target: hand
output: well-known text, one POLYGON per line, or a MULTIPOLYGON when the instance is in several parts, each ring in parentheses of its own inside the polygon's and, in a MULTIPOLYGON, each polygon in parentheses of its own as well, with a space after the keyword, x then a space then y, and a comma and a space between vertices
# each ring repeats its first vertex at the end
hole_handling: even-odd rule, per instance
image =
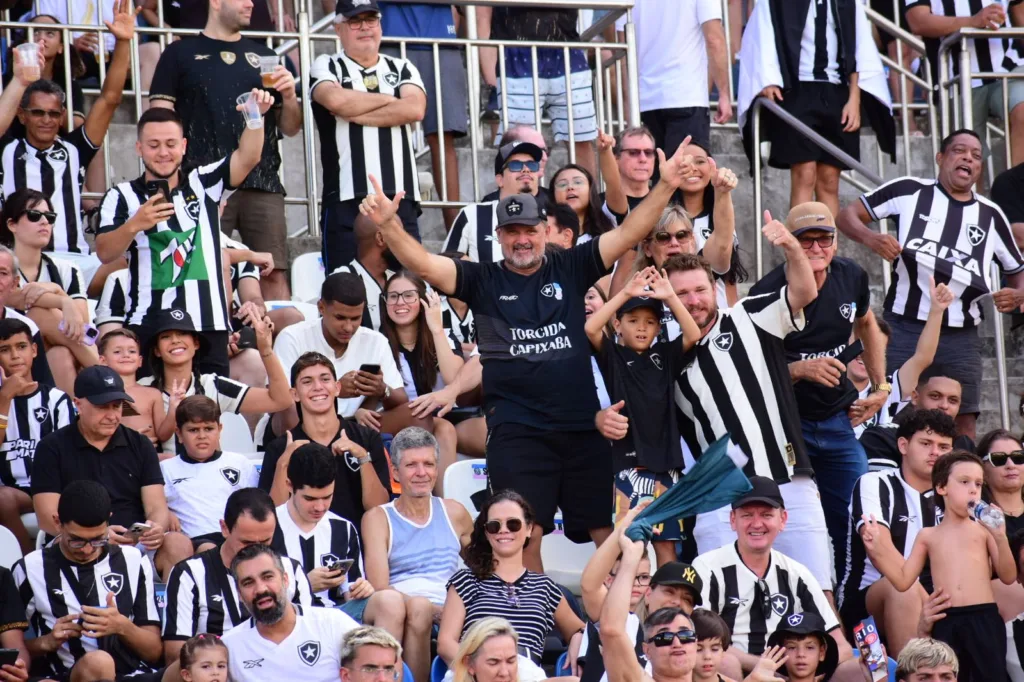
MULTIPOLYGON (((867 663, 866 656, 860 654, 857 658, 859 667, 866 682, 873 682, 874 677, 867 663)), ((887 657, 887 652, 883 644, 882 647, 883 656, 887 657)))
POLYGON ((344 429, 342 429, 338 438, 331 445, 331 450, 334 455, 339 456, 343 456, 348 453, 358 458, 362 458, 368 455, 366 449, 349 439, 344 429))
POLYGON ((864 398, 856 400, 850 407, 848 411, 848 416, 851 421, 851 425, 856 427, 870 419, 884 406, 889 397, 889 393, 880 390, 874 391, 864 398))
POLYGON ((45 56, 41 48, 38 52, 38 65, 22 64, 20 51, 16 50, 13 51, 14 60, 13 69, 14 76, 22 85, 26 87, 41 77, 42 70, 45 65, 45 56), (34 66, 38 68, 32 69, 30 73, 25 73, 34 66))
POLYGON ((114 0, 113 5, 113 22, 103 22, 118 41, 129 41, 134 37, 135 33, 136 17, 143 7, 134 8, 131 0, 114 0))
POLYGON ((269 317, 260 318, 250 313, 242 319, 243 323, 250 325, 253 329, 255 334, 257 349, 263 357, 273 354, 273 334, 274 326, 269 317))
POLYGON ((37 303, 40 297, 47 293, 52 293, 42 283, 34 282, 30 282, 19 288, 24 298, 24 303, 26 309, 34 307, 37 303))
POLYGON ((1003 25, 1005 21, 1005 12, 1002 6, 998 4, 992 4, 983 8, 972 17, 972 27, 980 29, 997 29, 1003 25))
POLYGON ((400 201, 405 196, 405 192, 401 191, 396 194, 393 200, 387 198, 376 177, 370 173, 369 178, 375 193, 365 196, 359 207, 360 213, 369 218, 378 226, 382 227, 389 222, 397 213, 400 201))
POLYGON ((1009 313, 1020 307, 1024 300, 1024 291, 1019 290, 1011 287, 1005 287, 993 293, 993 301, 996 308, 1000 313, 1009 313))
POLYGON ((359 408, 356 412, 353 417, 359 424, 372 429, 378 432, 380 431, 380 416, 377 412, 363 408, 359 408))
POLYGON ((651 291, 651 297, 661 301, 667 301, 672 299, 676 294, 667 276, 667 274, 663 269, 660 273, 655 269, 650 285, 651 291))
POLYGON ((880 528, 874 515, 862 514, 863 525, 861 531, 862 542, 866 551, 870 555, 879 548, 878 541, 880 537, 880 528))
POLYGON ((356 374, 355 381, 358 394, 363 396, 379 398, 383 396, 385 392, 385 386, 382 373, 373 374, 359 370, 356 374))
POLYGON ((861 121, 860 118, 860 97, 859 92, 855 93, 851 90, 848 100, 842 109, 841 122, 843 126, 843 132, 854 132, 859 130, 861 121))
POLYGON ((360 395, 356 381, 358 374, 358 370, 351 370, 342 376, 339 380, 339 397, 344 398, 350 398, 359 397, 360 395))
POLYGON ((156 522, 147 520, 149 529, 142 534, 139 539, 142 545, 148 550, 158 550, 162 545, 164 541, 164 528, 156 522))
POLYGON ((3 665, 0 669, 0 682, 26 682, 29 678, 28 670, 24 661, 19 658, 13 665, 3 665))
POLYGON ((930 276, 930 299, 932 308, 937 308, 943 311, 947 309, 955 298, 955 296, 951 289, 946 284, 936 284, 934 276, 930 276))
POLYGON ((267 316, 266 306, 262 302, 250 301, 245 301, 238 309, 235 313, 234 317, 240 321, 249 318, 261 319, 267 316))
POLYGON ((83 606, 83 621, 82 631, 86 636, 96 638, 112 635, 120 636, 125 632, 129 623, 128 619, 117 610, 114 593, 108 591, 106 597, 106 608, 83 606))
POLYGON ((620 440, 624 438, 628 431, 628 418, 620 413, 625 405, 625 401, 621 400, 607 408, 598 412, 595 417, 595 425, 597 429, 606 439, 613 440, 620 440))
POLYGON ((81 343, 84 337, 86 320, 73 299, 67 298, 63 302, 61 308, 63 316, 63 335, 70 341, 74 343, 81 343))
POLYGON ((902 248, 899 243, 892 235, 876 233, 872 233, 873 236, 866 242, 866 246, 886 260, 892 262, 900 255, 902 248))
POLYGON ((307 573, 307 577, 310 583, 311 591, 315 593, 339 587, 344 583, 346 574, 339 569, 331 570, 324 566, 320 566, 307 573))
POLYGON ((618 537, 618 541, 623 560, 630 558, 638 558, 646 553, 646 543, 639 541, 635 541, 631 539, 624 533, 620 533, 618 537))
POLYGON ((709 162, 711 170, 711 183, 714 189, 716 196, 720 196, 729 193, 737 187, 738 183, 738 178, 730 169, 724 168, 718 168, 717 164, 713 158, 709 158, 709 162))
POLYGON ((846 366, 836 358, 828 357, 817 358, 790 363, 790 370, 791 378, 815 382, 830 387, 838 387, 843 374, 846 370, 846 366))
POLYGON ((427 326, 429 330, 432 334, 439 334, 444 332, 444 328, 442 318, 441 302, 440 297, 434 289, 428 289, 424 302, 426 306, 425 314, 427 326))
POLYGON ((279 31, 284 32, 292 33, 296 32, 296 26, 294 18, 286 13, 283 18, 283 22, 279 20, 275 22, 279 31))
POLYGON ((172 511, 168 511, 169 519, 169 526, 167 530, 170 532, 181 532, 181 526, 180 521, 176 514, 172 511))
POLYGON ((443 389, 420 396, 409 403, 410 410, 413 417, 421 419, 431 415, 442 417, 452 410, 455 406, 458 395, 455 391, 454 386, 447 386, 443 389))
POLYGON ((786 226, 779 221, 772 218, 770 211, 764 210, 764 225, 762 229, 763 234, 773 246, 781 248, 787 251, 794 249, 794 248, 803 250, 799 243, 786 226))
POLYGON ((136 544, 136 540, 132 536, 128 534, 128 529, 120 525, 110 525, 108 528, 108 541, 115 544, 133 546, 136 544))
POLYGON ((49 634, 53 641, 53 650, 55 651, 65 644, 69 639, 76 638, 80 638, 82 634, 82 626, 78 625, 77 622, 81 614, 75 613, 71 613, 56 620, 53 628, 49 634))
POLYGON ((270 276, 275 268, 275 262, 272 254, 267 252, 253 252, 248 261, 259 268, 261 276, 266 277, 270 276))
POLYGON ((240 340, 240 332, 232 332, 228 338, 228 352, 229 358, 233 358, 238 355, 242 351, 237 347, 240 340))
POLYGON ((942 587, 937 587, 931 595, 924 601, 920 618, 917 627, 917 636, 926 638, 930 637, 933 629, 934 623, 947 617, 945 611, 951 604, 951 595, 947 594, 942 587))
POLYGON ((651 283, 657 270, 652 266, 634 274, 624 288, 624 293, 631 298, 634 297, 644 296, 648 293, 646 290, 651 283))
POLYGON ((614 137, 602 131, 599 131, 597 141, 597 147, 599 154, 607 151, 611 151, 615 148, 616 141, 614 137))
POLYGON ((666 159, 665 154, 661 149, 656 150, 659 160, 659 170, 662 182, 665 182, 675 189, 679 188, 692 171, 693 161, 692 155, 687 154, 683 151, 690 144, 691 136, 686 136, 671 158, 666 159))
POLYGON ((136 234, 151 229, 160 223, 171 219, 175 213, 174 204, 166 201, 161 191, 148 199, 126 223, 131 225, 131 231, 136 234))
MULTIPOLYGON (((275 69, 274 74, 274 90, 281 93, 284 99, 296 99, 296 94, 295 81, 294 77, 284 65, 279 64, 275 69)), ((271 95, 271 103, 274 101, 271 95)))
POLYGON ((169 395, 169 407, 168 412, 173 414, 179 404, 186 396, 188 388, 188 380, 184 379, 180 380, 174 379, 170 388, 169 395))
POLYGON ((761 656, 757 664, 751 672, 744 680, 744 682, 773 682, 777 681, 776 672, 783 667, 787 660, 786 648, 780 646, 776 646, 765 651, 761 656))
MULTIPOLYGON (((261 116, 266 114, 273 104, 274 100, 272 95, 268 91, 257 88, 253 88, 251 92, 251 98, 256 100, 258 109, 261 116)), ((246 104, 236 104, 236 111, 242 112, 245 108, 246 104)))
POLYGON ((783 98, 781 90, 778 86, 767 86, 759 94, 764 97, 776 102, 783 101, 783 98))
POLYGON ((616 518, 615 526, 615 530, 621 533, 632 524, 636 517, 653 502, 653 499, 649 498, 643 500, 620 517, 616 518))
POLYGON ((370 582, 364 578, 360 577, 355 581, 350 583, 349 598, 352 599, 367 599, 374 594, 375 590, 370 582))
POLYGON ((8 376, 6 372, 0 366, 0 398, 0 402, 13 400, 16 396, 28 395, 34 392, 38 387, 38 383, 22 376, 18 375, 8 376))
POLYGON ((81 52, 94 53, 98 50, 98 36, 96 33, 86 32, 81 35, 73 41, 74 47, 81 52))
POLYGON ((567 659, 572 676, 579 677, 581 674, 581 670, 578 664, 578 658, 583 636, 583 632, 577 632, 572 635, 569 641, 567 649, 567 659))

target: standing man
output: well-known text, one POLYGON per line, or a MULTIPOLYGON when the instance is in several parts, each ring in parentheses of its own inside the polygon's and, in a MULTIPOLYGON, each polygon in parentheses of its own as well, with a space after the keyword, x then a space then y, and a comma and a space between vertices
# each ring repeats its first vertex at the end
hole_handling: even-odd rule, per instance
MULTIPOLYGON (((245 180, 258 163, 263 149, 263 130, 245 127, 234 151, 212 163, 194 168, 186 175, 181 169, 187 146, 183 124, 174 111, 155 106, 138 118, 136 150, 145 167, 143 175, 129 182, 120 183, 108 191, 102 203, 96 249, 99 259, 107 264, 126 255, 129 274, 126 326, 138 335, 142 349, 148 346, 161 311, 182 307, 195 322, 195 331, 208 341, 209 351, 200 357, 200 372, 230 376, 228 349, 230 322, 224 294, 225 284, 219 211, 221 201, 245 180), (166 197, 157 183, 165 183, 171 194, 166 197)), ((254 89, 251 94, 258 99, 261 115, 269 111, 273 98, 265 91, 254 89)), ((231 117, 242 118, 236 111, 231 117)))
MULTIPOLYGON (((231 155, 246 125, 236 112, 236 97, 262 87, 260 57, 276 57, 276 53, 264 43, 240 36, 240 31, 250 26, 254 5, 250 0, 209 0, 206 27, 200 35, 170 43, 160 57, 150 89, 150 105, 174 109, 182 123, 184 137, 191 142, 185 161, 189 168, 210 164, 231 155)), ((295 136, 302 129, 302 112, 297 99, 294 78, 283 65, 277 65, 274 84, 265 94, 272 95, 273 106, 265 118, 265 126, 254 133, 260 153, 256 155, 251 174, 242 174, 230 186, 239 188, 237 195, 227 202, 219 227, 229 236, 237 229, 243 242, 255 251, 271 253, 276 269, 260 280, 264 300, 290 300, 285 267, 288 261, 284 190, 279 175, 281 159, 278 149, 280 136, 295 136)))
POLYGON ((315 60, 310 76, 314 118, 320 138, 324 180, 322 224, 322 255, 326 273, 347 264, 356 256, 354 226, 360 200, 372 191, 365 180, 370 173, 381 178, 384 190, 391 198, 400 193, 409 197, 400 204, 399 214, 406 230, 419 240, 418 220, 420 192, 410 124, 423 120, 427 105, 424 84, 416 67, 408 60, 380 54, 381 16, 376 0, 340 0, 334 20, 335 31, 343 50, 335 55, 322 55, 315 60))
POLYGON ((401 262, 440 291, 468 303, 476 319, 483 366, 484 410, 489 431, 486 454, 492 490, 511 488, 522 492, 536 512, 536 524, 523 561, 531 570, 542 571, 540 548, 543 533, 553 531, 556 506, 563 511, 566 535, 579 542, 591 538, 600 545, 611 531, 612 499, 608 492, 612 474, 611 451, 605 439, 594 429, 594 416, 599 408, 584 325, 584 297, 589 287, 606 274, 620 256, 641 241, 691 170, 691 158, 684 155, 682 145, 669 160, 659 151, 662 173, 660 182, 622 225, 582 245, 546 257, 546 221, 533 195, 515 194, 499 201, 497 231, 504 260, 498 263, 472 263, 432 254, 403 232, 395 214, 398 207, 379 192, 366 198, 360 209, 380 226, 392 251, 401 262))
MULTIPOLYGON (((892 390, 885 371, 885 340, 871 310, 867 273, 854 261, 836 256, 835 222, 827 206, 818 202, 808 202, 791 209, 785 225, 802 248, 809 262, 817 288, 817 297, 804 308, 805 328, 786 336, 783 342, 801 423, 802 436, 819 486, 825 517, 835 554, 835 566, 840 573, 845 568, 846 536, 851 496, 855 482, 868 471, 866 455, 852 427, 871 417, 885 404, 892 390), (857 390, 846 375, 846 365, 838 359, 848 347, 852 333, 862 342, 865 365, 873 386, 867 399, 859 400, 857 390)), ((786 265, 780 265, 755 284, 749 294, 755 296, 779 290, 787 281, 786 265)))
POLYGON ((891 282, 884 304, 884 318, 892 330, 886 358, 887 367, 899 367, 914 354, 930 310, 929 278, 950 288, 956 297, 945 313, 934 362, 943 365, 963 387, 963 400, 957 419, 958 431, 974 439, 977 414, 980 410, 981 348, 977 325, 981 322, 980 300, 991 292, 997 312, 1010 313, 1024 302, 1024 262, 1006 217, 996 204, 972 191, 981 176, 983 161, 982 141, 974 131, 961 129, 943 139, 936 159, 939 169, 936 181, 905 177, 888 182, 843 209, 837 225, 846 236, 866 246, 893 264, 891 282), (893 216, 899 216, 897 235, 875 233, 866 225, 893 216), (996 291, 990 279, 992 261, 999 263, 1009 285, 996 291))
POLYGON ((339 266, 331 274, 344 272, 356 274, 362 279, 366 294, 366 303, 363 313, 362 326, 380 332, 382 309, 382 298, 386 282, 400 266, 389 250, 378 227, 368 217, 360 215, 356 216, 353 227, 357 250, 355 258, 348 264, 339 266))

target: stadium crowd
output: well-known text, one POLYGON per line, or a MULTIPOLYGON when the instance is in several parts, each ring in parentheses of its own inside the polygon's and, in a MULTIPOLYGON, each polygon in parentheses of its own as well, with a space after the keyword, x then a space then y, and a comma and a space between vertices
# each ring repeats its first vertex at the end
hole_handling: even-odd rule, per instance
MULTIPOLYGON (((302 93, 293 61, 241 31, 294 29, 292 3, 215 0, 181 2, 40 2, 21 10, 34 27, 7 46, 0 118, 0 521, 20 548, 0 572, 0 682, 227 682, 277 679, 448 682, 724 682, 1024 680, 1024 444, 1013 431, 976 432, 982 405, 982 311, 1024 312, 1024 162, 994 178, 985 197, 983 126, 1001 111, 999 86, 981 79, 973 87, 975 129, 957 129, 940 141, 935 180, 900 176, 841 207, 838 181, 847 164, 765 113, 761 120, 770 166, 790 170, 790 207, 783 221, 765 212, 759 229, 783 263, 751 283, 732 197, 744 174, 716 162, 711 126, 736 120, 750 152, 753 101, 769 98, 856 160, 864 124, 886 153, 894 150, 893 98, 880 53, 894 56, 892 36, 872 30, 859 0, 635 0, 640 124, 610 135, 599 127, 591 63, 579 48, 578 9, 514 6, 475 9, 479 38, 560 46, 480 48, 486 119, 506 110, 494 147, 494 194, 443 214, 448 233, 438 254, 420 243, 421 192, 412 127, 422 125, 437 186, 459 201, 456 137, 467 134, 470 92, 459 48, 382 47, 382 38, 444 39, 466 32, 462 7, 394 0, 324 0, 342 51, 316 57, 302 93), (280 140, 304 130, 302 96, 309 98, 322 161, 322 285, 315 313, 267 303, 291 298, 280 140), (140 176, 105 188, 102 147, 130 79, 137 25, 204 30, 166 45, 141 39, 137 71, 149 102, 135 123, 140 176), (648 544, 632 533, 653 500, 708 476, 698 463, 724 438, 747 484, 729 503, 659 523, 648 544), (594 547, 574 594, 545 573, 541 549, 551 532, 594 547), (445 490, 445 472, 462 458, 485 458, 487 489, 462 502, 445 490), (838 253, 842 234, 891 263, 891 282, 880 305, 863 265, 838 253), (574 161, 548 174, 549 143, 572 145, 574 161), (65 35, 50 24, 104 24, 106 32, 65 35), (226 451, 228 422, 253 445, 226 451), (98 95, 87 108, 82 85, 103 73, 98 95), (86 190, 106 192, 97 207, 82 198, 86 190), (890 234, 870 226, 888 218, 897 225, 890 234), (736 32, 727 42, 723 4, 736 32)), ((934 45, 960 29, 1024 26, 1019 0, 873 1, 869 5, 934 45)), ((1015 39, 971 40, 971 70, 1012 73, 1024 67, 1015 39)), ((1024 80, 1008 86, 1011 160, 1024 161, 1024 80)), ((624 17, 605 37, 628 31, 624 17)))

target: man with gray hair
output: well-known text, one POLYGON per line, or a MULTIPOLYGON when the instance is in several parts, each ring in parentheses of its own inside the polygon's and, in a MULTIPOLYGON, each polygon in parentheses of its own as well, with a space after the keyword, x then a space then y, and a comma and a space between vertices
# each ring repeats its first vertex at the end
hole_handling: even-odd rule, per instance
POLYGON ((362 626, 345 633, 341 645, 341 682, 354 682, 368 678, 376 681, 382 671, 386 680, 396 680, 402 671, 402 648, 399 642, 384 629, 371 626, 362 626))
POLYGON ((280 555, 266 545, 254 544, 242 548, 233 559, 231 569, 238 586, 240 599, 252 616, 225 634, 222 639, 231 653, 230 678, 235 682, 262 682, 269 679, 290 679, 298 673, 305 682, 336 682, 342 661, 342 641, 345 634, 358 627, 357 623, 338 609, 308 608, 293 604, 286 598, 288 579, 280 555), (277 647, 287 638, 299 645, 277 647))
POLYGON ((458 501, 434 497, 432 492, 438 475, 439 447, 434 435, 419 427, 408 427, 397 433, 391 444, 391 472, 401 485, 401 494, 395 501, 366 511, 362 521, 365 576, 376 590, 390 588, 404 594, 406 603, 406 630, 402 640, 406 648, 406 658, 415 679, 427 679, 429 674, 430 635, 432 624, 439 621, 445 599, 447 581, 458 568, 460 552, 469 543, 474 520, 458 501))

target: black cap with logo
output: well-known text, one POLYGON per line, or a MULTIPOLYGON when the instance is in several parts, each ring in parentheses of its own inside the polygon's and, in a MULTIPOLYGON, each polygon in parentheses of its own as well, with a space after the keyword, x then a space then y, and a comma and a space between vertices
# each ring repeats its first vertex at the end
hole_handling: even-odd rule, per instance
POLYGON ((755 503, 768 505, 777 509, 786 507, 778 484, 771 479, 763 476, 752 476, 749 480, 753 488, 732 502, 732 509, 737 509, 749 504, 755 503))
POLYGON ((76 378, 74 385, 75 398, 86 400, 94 405, 100 406, 121 401, 134 402, 133 398, 125 392, 123 380, 112 368, 102 365, 93 365, 82 370, 76 378))
POLYGON ((374 12, 380 15, 380 9, 376 0, 341 0, 337 3, 336 10, 337 14, 347 18, 370 12, 374 12))
POLYGON ((652 577, 651 582, 651 588, 659 585, 680 586, 689 589, 693 594, 695 606, 700 606, 702 602, 701 594, 703 586, 702 579, 694 568, 689 564, 673 561, 665 564, 658 569, 652 577))
POLYGON ((819 614, 811 612, 804 612, 791 614, 779 624, 776 630, 768 639, 767 647, 784 646, 786 635, 799 637, 816 636, 820 641, 825 650, 825 659, 819 663, 816 672, 816 676, 824 676, 827 680, 838 666, 838 649, 836 643, 826 629, 826 623, 819 614))
POLYGON ((651 310, 659 322, 663 311, 663 305, 661 301, 652 297, 643 296, 632 297, 625 302, 616 312, 616 317, 620 318, 627 313, 640 308, 645 308, 651 310))
POLYGON ((497 228, 518 225, 534 226, 546 220, 546 211, 539 203, 535 196, 528 194, 516 194, 499 200, 497 210, 497 228))
POLYGON ((155 320, 154 332, 147 342, 144 351, 146 357, 152 358, 152 353, 155 348, 161 334, 168 331, 179 331, 191 333, 198 339, 199 353, 206 353, 209 349, 209 340, 197 331, 192 318, 188 312, 179 308, 159 311, 155 320))

